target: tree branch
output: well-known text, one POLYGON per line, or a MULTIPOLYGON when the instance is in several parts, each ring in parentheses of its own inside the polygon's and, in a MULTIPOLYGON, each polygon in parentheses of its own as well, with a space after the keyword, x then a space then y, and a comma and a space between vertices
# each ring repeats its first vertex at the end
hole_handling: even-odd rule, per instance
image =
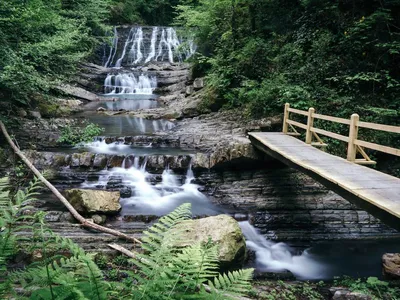
POLYGON ((128 240, 141 244, 141 242, 137 239, 121 232, 87 221, 84 217, 79 214, 75 209, 68 201, 50 182, 46 180, 43 176, 36 168, 25 156, 15 144, 12 140, 7 131, 3 123, 0 120, 0 126, 1 130, 7 141, 16 154, 20 157, 23 162, 30 168, 37 178, 47 186, 53 193, 64 205, 74 217, 74 218, 80 222, 82 226, 106 233, 128 240))

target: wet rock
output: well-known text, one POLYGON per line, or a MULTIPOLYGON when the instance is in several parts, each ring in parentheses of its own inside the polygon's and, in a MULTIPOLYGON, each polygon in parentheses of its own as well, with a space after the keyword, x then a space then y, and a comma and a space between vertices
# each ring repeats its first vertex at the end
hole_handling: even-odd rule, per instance
POLYGON ((59 221, 62 222, 68 222, 72 223, 76 220, 75 219, 71 213, 69 212, 65 212, 61 214, 60 217, 59 221))
POLYGON ((117 213, 121 209, 121 205, 119 204, 120 194, 119 192, 112 192, 97 190, 69 189, 64 192, 69 202, 73 205, 76 210, 82 213, 88 214, 89 213, 96 213, 100 212, 102 213, 113 214, 117 213))
POLYGON ((37 119, 41 119, 41 115, 39 111, 29 111, 29 116, 32 118, 37 119))
POLYGON ((106 111, 106 108, 102 107, 100 107, 96 110, 99 112, 103 112, 106 111))
POLYGON ((130 187, 124 187, 120 189, 120 192, 121 198, 130 198, 132 195, 132 191, 130 187))
POLYGON ((80 163, 80 154, 76 153, 75 153, 73 154, 72 154, 70 163, 70 167, 73 168, 79 167, 80 163))
POLYGON ((108 163, 108 167, 112 168, 115 167, 121 167, 124 159, 125 159, 125 156, 121 156, 115 155, 111 157, 108 163))
POLYGON ((101 225, 105 223, 107 218, 105 215, 101 215, 95 214, 96 215, 92 215, 91 218, 95 224, 97 224, 101 225))
POLYGON ((79 99, 82 99, 90 101, 95 101, 99 100, 99 97, 95 94, 88 91, 82 88, 74 86, 67 84, 63 84, 56 87, 56 88, 61 91, 65 94, 79 99))
POLYGON ((254 274, 254 279, 259 280, 272 280, 276 281, 280 280, 289 281, 294 281, 297 279, 296 278, 290 271, 278 272, 265 272, 255 271, 254 274))
POLYGON ((123 221, 126 222, 140 222, 149 223, 154 221, 158 219, 159 217, 155 215, 124 215, 123 217, 123 221))
POLYGON ((194 93, 194 89, 193 85, 190 85, 186 87, 186 95, 190 95, 194 93))
MULTIPOLYGON (((178 246, 188 246, 196 242, 201 242, 206 243, 210 238, 219 247, 218 254, 218 258, 223 268, 227 268, 240 265, 244 262, 246 251, 246 246, 244 237, 238 223, 233 218, 226 215, 219 215, 191 221, 183 224, 185 231, 182 236, 183 237, 181 241, 179 241, 178 246)), ((180 230, 183 228, 179 228, 176 230, 180 230)))
POLYGON ((387 253, 382 256, 383 272, 384 277, 388 279, 400 279, 400 253, 387 253))
POLYGON ((108 161, 107 155, 103 154, 96 154, 93 161, 93 166, 94 168, 103 169, 107 166, 107 159, 108 161))
POLYGON ((350 290, 346 289, 338 289, 340 290, 335 290, 332 299, 335 300, 372 300, 372 297, 368 295, 358 292, 351 292, 350 290))
POLYGON ((62 212, 58 211, 48 211, 47 213, 46 211, 45 221, 50 222, 59 222, 62 214, 62 212))
POLYGON ((202 89, 204 86, 204 78, 196 78, 193 83, 193 88, 196 90, 202 89))
POLYGON ((122 186, 122 178, 114 176, 111 176, 109 179, 108 183, 107 181, 106 189, 114 189, 121 188, 122 186))
POLYGON ((92 164, 93 159, 95 155, 93 153, 87 152, 85 152, 80 154, 79 163, 80 167, 90 167, 92 164))

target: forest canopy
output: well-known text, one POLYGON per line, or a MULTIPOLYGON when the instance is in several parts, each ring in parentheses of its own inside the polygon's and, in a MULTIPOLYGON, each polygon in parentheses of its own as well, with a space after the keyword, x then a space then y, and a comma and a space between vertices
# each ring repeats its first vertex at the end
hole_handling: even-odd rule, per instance
POLYGON ((79 62, 90 59, 102 43, 109 42, 113 25, 127 24, 183 26, 196 33, 199 50, 193 61, 195 76, 206 76, 208 89, 204 105, 205 109, 215 110, 224 107, 244 107, 248 116, 262 116, 281 111, 284 103, 289 102, 295 107, 304 109, 314 105, 320 113, 340 109, 339 113, 347 117, 357 108, 385 123, 398 123, 400 80, 400 0, 343 0, 339 1, 319 0, 168 0, 35 0, 28 1, 10 0, 0 2, 0 101, 9 104, 32 104, 38 96, 46 98, 57 83, 68 80, 75 73, 79 62))

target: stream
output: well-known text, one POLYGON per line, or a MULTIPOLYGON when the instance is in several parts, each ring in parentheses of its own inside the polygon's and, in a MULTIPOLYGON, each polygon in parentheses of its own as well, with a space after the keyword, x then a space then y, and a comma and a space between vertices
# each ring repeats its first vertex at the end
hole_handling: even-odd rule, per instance
MULTIPOLYGON (((190 164, 184 174, 177 174, 167 166, 160 175, 147 172, 146 159, 139 161, 139 156, 156 155, 191 155, 193 150, 181 149, 174 147, 156 147, 150 143, 140 147, 125 144, 117 141, 110 143, 105 141, 107 137, 116 137, 146 135, 152 136, 156 133, 166 133, 176 127, 176 121, 163 119, 150 120, 125 114, 109 115, 97 111, 101 109, 109 112, 132 111, 161 107, 156 92, 159 83, 157 77, 142 70, 143 65, 160 62, 173 63, 180 62, 189 57, 196 51, 192 40, 180 37, 173 28, 154 27, 151 31, 146 31, 139 27, 133 27, 129 29, 119 30, 115 29, 112 45, 103 59, 104 67, 112 67, 112 71, 104 79, 103 92, 102 96, 109 97, 110 101, 91 102, 85 105, 83 111, 74 117, 83 118, 104 128, 103 136, 97 138, 92 142, 73 149, 56 149, 61 152, 87 152, 118 155, 126 155, 121 166, 102 170, 82 182, 78 187, 104 189, 112 180, 129 192, 121 200, 121 216, 130 215, 152 215, 161 216, 167 214, 183 203, 190 202, 195 216, 209 216, 224 213, 234 215, 235 211, 222 205, 216 205, 203 193, 190 164)), ((386 252, 400 252, 400 240, 366 241, 332 241, 311 242, 307 245, 293 243, 289 244, 267 240, 248 220, 239 222, 246 239, 247 247, 255 253, 255 260, 248 263, 260 272, 280 272, 289 271, 299 280, 308 280, 331 279, 335 276, 349 275, 357 277, 364 276, 381 276, 380 256, 386 252)))

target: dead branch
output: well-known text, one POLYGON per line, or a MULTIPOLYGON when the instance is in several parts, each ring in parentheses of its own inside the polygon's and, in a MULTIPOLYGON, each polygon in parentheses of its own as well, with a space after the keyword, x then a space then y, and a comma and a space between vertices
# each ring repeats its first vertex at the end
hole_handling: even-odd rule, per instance
POLYGON ((121 232, 87 221, 84 217, 79 214, 75 209, 68 201, 50 182, 46 180, 43 176, 36 168, 25 156, 15 144, 12 140, 7 131, 2 121, 0 121, 0 127, 3 134, 13 150, 21 159, 32 171, 38 179, 46 185, 53 193, 65 206, 74 217, 74 218, 80 222, 82 226, 106 233, 128 240, 141 244, 141 242, 137 239, 121 232))

